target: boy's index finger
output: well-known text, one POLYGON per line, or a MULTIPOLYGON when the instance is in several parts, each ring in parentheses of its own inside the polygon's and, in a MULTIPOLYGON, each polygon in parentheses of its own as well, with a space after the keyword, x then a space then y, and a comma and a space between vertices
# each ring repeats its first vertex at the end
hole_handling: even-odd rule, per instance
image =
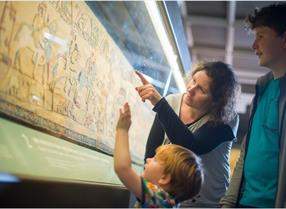
POLYGON ((136 69, 135 72, 137 74, 141 81, 143 85, 149 84, 148 80, 138 71, 136 69))
POLYGON ((124 105, 124 109, 126 110, 129 109, 129 104, 126 102, 124 105))
POLYGON ((125 114, 127 111, 129 113, 130 112, 130 108, 128 103, 126 102, 124 105, 124 110, 125 114))

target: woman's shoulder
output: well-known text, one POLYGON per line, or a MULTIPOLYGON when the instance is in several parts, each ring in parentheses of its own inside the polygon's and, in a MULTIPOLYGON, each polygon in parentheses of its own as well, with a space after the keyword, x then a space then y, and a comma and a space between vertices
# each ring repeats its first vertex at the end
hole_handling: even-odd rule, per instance
POLYGON ((171 101, 175 99, 177 100, 178 99, 182 97, 184 95, 181 93, 177 93, 173 94, 170 94, 165 97, 165 98, 167 101, 171 101))
POLYGON ((205 124, 207 129, 208 128, 209 128, 226 132, 229 132, 231 129, 231 131, 235 138, 236 137, 238 129, 239 123, 239 116, 238 114, 234 114, 236 115, 231 119, 232 120, 227 122, 223 121, 214 121, 210 120, 205 124))
POLYGON ((221 121, 215 121, 217 122, 212 121, 208 121, 197 130, 199 132, 207 134, 206 133, 211 137, 211 136, 215 136, 226 137, 230 140, 234 139, 235 137, 232 128, 227 124, 221 121))
POLYGON ((170 94, 165 97, 166 101, 173 107, 175 107, 181 104, 181 102, 183 94, 181 93, 178 93, 174 94, 170 94))
POLYGON ((206 122, 202 127, 210 128, 214 129, 218 128, 222 128, 231 129, 230 125, 229 125, 222 121, 214 121, 210 120, 206 122))

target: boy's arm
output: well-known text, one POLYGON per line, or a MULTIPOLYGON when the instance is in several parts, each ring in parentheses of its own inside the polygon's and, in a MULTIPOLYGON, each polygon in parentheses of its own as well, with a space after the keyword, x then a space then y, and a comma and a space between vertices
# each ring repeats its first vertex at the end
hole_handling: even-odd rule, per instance
POLYGON ((130 111, 128 103, 127 102, 124 106, 124 111, 120 110, 120 114, 116 129, 115 145, 114 154, 114 168, 116 173, 122 182, 127 188, 128 190, 134 194, 137 198, 141 199, 142 197, 141 179, 139 175, 132 169, 131 164, 131 159, 129 150, 129 146, 128 131, 131 124, 131 120, 130 111))

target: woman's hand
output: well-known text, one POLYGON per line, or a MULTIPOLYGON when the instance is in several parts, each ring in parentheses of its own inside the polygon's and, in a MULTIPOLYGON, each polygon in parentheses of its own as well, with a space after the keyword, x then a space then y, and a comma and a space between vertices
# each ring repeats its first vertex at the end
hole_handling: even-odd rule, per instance
POLYGON ((148 82, 144 76, 139 72, 135 70, 136 75, 137 74, 141 81, 143 85, 135 88, 141 98, 144 103, 146 99, 150 101, 154 107, 159 101, 160 101, 162 97, 152 84, 148 82))
POLYGON ((124 108, 120 108, 120 113, 116 128, 116 130, 120 129, 128 131, 131 125, 131 114, 129 104, 126 102, 123 107, 124 108))

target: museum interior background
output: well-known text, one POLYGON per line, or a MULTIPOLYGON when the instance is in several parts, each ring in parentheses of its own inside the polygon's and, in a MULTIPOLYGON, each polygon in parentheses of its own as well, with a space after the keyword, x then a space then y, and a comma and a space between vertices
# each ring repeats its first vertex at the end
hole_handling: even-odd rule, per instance
POLYGON ((255 6, 263 6, 271 2, 244 2, 168 1, 164 2, 148 1, 85 2, 65 1, 54 1, 14 2, 0 2, 0 183, 0 205, 19 207, 128 207, 129 193, 121 184, 113 171, 113 161, 114 131, 119 108, 125 101, 129 102, 134 113, 134 121, 145 121, 141 123, 133 123, 130 134, 133 165, 138 172, 142 171, 145 144, 154 116, 150 103, 142 103, 134 88, 141 83, 132 70, 136 69, 143 73, 162 95, 185 91, 184 76, 190 73, 192 66, 201 61, 221 60, 233 65, 242 88, 237 108, 240 118, 238 138, 233 147, 232 156, 232 168, 237 158, 239 146, 247 125, 247 110, 253 96, 255 80, 267 70, 258 66, 257 60, 250 48, 252 37, 244 29, 243 19, 255 6))

